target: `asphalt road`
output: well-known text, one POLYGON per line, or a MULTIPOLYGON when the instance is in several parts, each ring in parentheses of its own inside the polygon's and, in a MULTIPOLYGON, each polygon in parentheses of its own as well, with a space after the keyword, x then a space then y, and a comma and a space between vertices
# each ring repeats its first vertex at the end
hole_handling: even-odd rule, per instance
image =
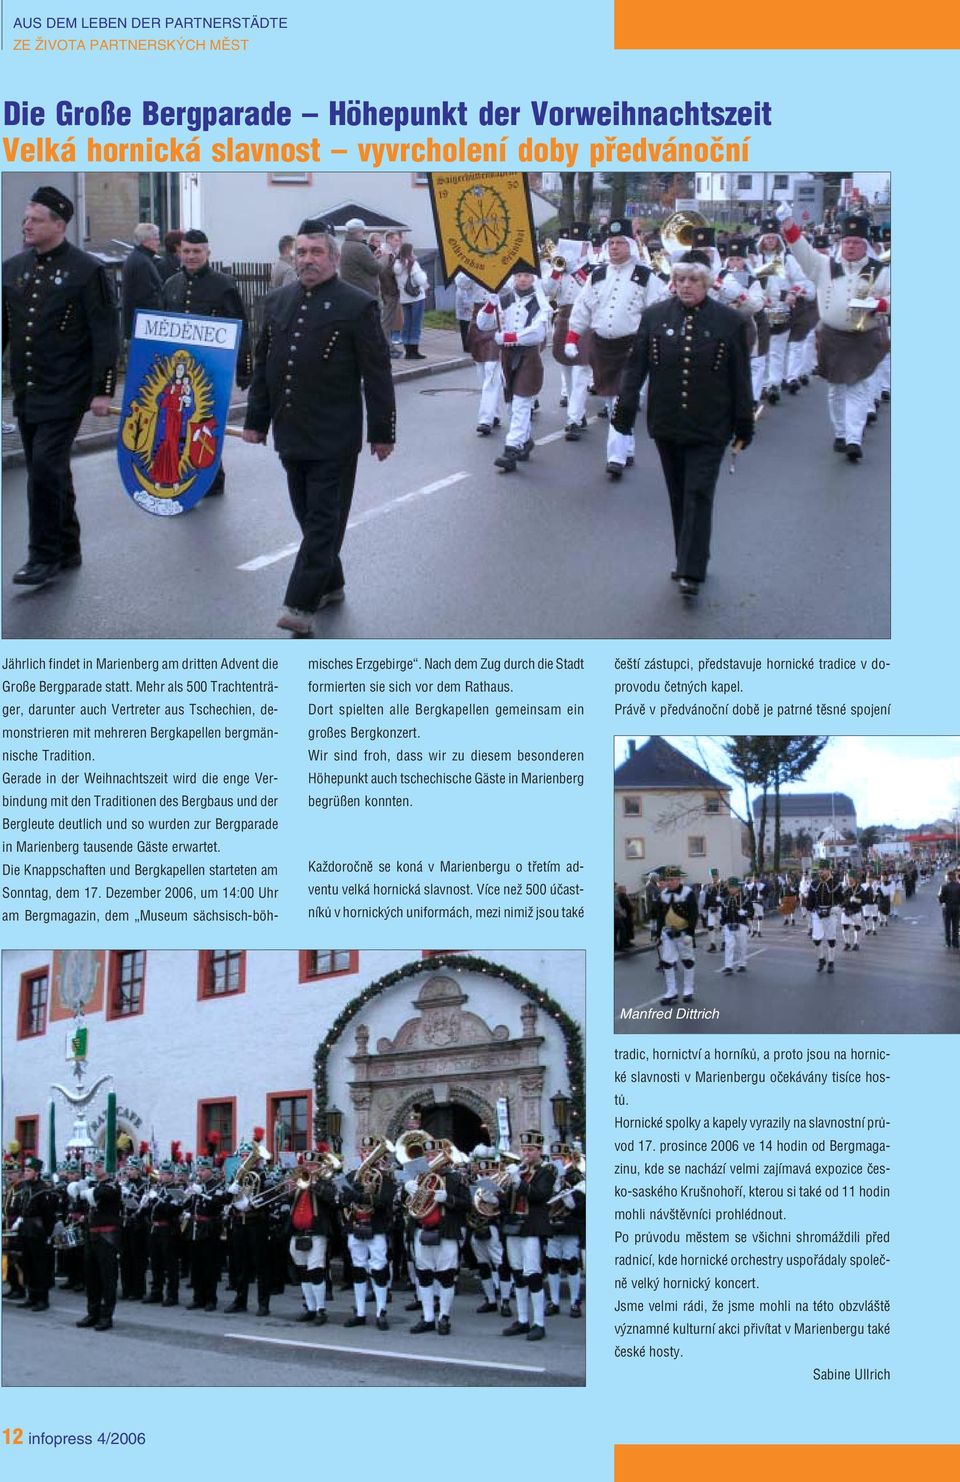
POLYGON ((761 939, 750 940, 746 974, 722 977, 723 950, 709 955, 706 933, 698 934, 694 1007, 719 1010, 719 1018, 702 1020, 657 1019, 621 1020, 620 1009, 635 1007, 659 1008, 663 978, 655 971, 656 954, 642 951, 617 959, 614 972, 615 1031, 619 1033, 960 1033, 960 952, 946 949, 934 882, 926 884, 899 908, 900 915, 874 937, 862 938, 860 952, 844 952, 838 938, 835 975, 816 973, 817 952, 802 925, 786 929, 778 915, 767 912, 761 939))
MULTIPOLYGON (((10 1302, 3 1302, 2 1382, 4 1386, 256 1386, 473 1386, 581 1386, 585 1381, 585 1321, 570 1320, 565 1285, 561 1315, 547 1320, 547 1338, 531 1345, 522 1336, 508 1340, 500 1333, 510 1320, 474 1312, 482 1296, 471 1290, 456 1297, 450 1336, 408 1333, 418 1315, 403 1310, 408 1294, 398 1293, 389 1308, 391 1331, 379 1332, 373 1324, 373 1305, 369 1302, 367 1326, 348 1330, 341 1325, 352 1309, 346 1296, 338 1293, 324 1328, 297 1324, 298 1294, 291 1288, 271 1302, 271 1316, 227 1315, 222 1309, 230 1297, 221 1295, 220 1310, 211 1314, 118 1301, 113 1329, 103 1334, 75 1328, 87 1309, 82 1295, 55 1290, 48 1313, 33 1314, 10 1302)), ((181 1304, 189 1300, 189 1291, 181 1288, 181 1304)))
MULTIPOLYGON (((881 638, 889 635, 890 407, 866 436, 864 462, 854 467, 832 451, 824 385, 818 381, 763 414, 755 443, 719 481, 710 577, 697 603, 685 603, 667 576, 674 562, 667 501, 654 445, 641 429, 635 466, 615 485, 604 475, 606 423, 594 421, 578 444, 564 442, 557 366, 550 362, 534 432, 539 444, 528 462, 507 476, 492 466, 501 440, 475 436, 477 401, 472 367, 398 385, 398 448, 383 466, 363 454, 346 549, 347 601, 318 618, 319 638, 682 638, 881 638)), ((227 492, 183 516, 165 520, 142 513, 122 491, 112 452, 89 453, 73 460, 84 538, 84 565, 36 592, 12 586, 9 578, 25 557, 25 473, 9 469, 3 480, 2 634, 4 638, 271 638, 298 539, 276 454, 229 437, 226 450, 227 492)))

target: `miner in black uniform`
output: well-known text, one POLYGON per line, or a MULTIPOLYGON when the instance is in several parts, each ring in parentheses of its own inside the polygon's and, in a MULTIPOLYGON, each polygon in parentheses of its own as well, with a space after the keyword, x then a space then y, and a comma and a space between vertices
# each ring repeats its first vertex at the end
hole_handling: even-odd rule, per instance
MULTIPOLYGON (((184 233, 180 249, 181 269, 163 283, 162 304, 165 309, 197 317, 220 317, 240 320, 242 324, 236 369, 236 383, 241 392, 249 387, 252 373, 251 347, 245 309, 236 283, 229 275, 213 270, 209 264, 210 252, 209 241, 203 230, 191 229, 184 233)), ((220 495, 224 493, 225 477, 222 462, 205 497, 220 495)))
POLYGON ((43 1160, 32 1156, 26 1158, 15 1204, 15 1228, 19 1243, 20 1259, 28 1311, 46 1311, 49 1306, 49 1291, 53 1283, 53 1269, 49 1242, 57 1216, 58 1204, 56 1192, 42 1176, 43 1160))
POLYGON ((112 1317, 116 1302, 122 1218, 122 1192, 116 1178, 107 1174, 103 1154, 94 1157, 93 1182, 82 1189, 82 1196, 90 1206, 87 1222, 85 1264, 87 1315, 77 1323, 78 1327, 94 1327, 96 1331, 105 1331, 113 1327, 112 1317))
POLYGON ((184 1200, 183 1193, 175 1184, 176 1165, 171 1161, 164 1161, 160 1165, 156 1181, 143 1197, 142 1208, 147 1219, 151 1286, 149 1292, 142 1299, 145 1304, 158 1303, 168 1307, 178 1305, 179 1297, 180 1253, 180 1223, 184 1200))
POLYGON ((349 517, 359 453, 363 442, 363 402, 371 454, 381 462, 392 453, 395 440, 395 403, 389 353, 380 322, 378 301, 341 281, 337 273, 339 250, 331 229, 319 218, 303 221, 294 247, 298 281, 275 292, 265 301, 263 329, 257 346, 244 437, 250 443, 264 443, 272 423, 275 445, 285 469, 292 507, 303 537, 288 585, 278 626, 300 637, 311 637, 313 616, 320 608, 344 598, 344 578, 339 554, 349 517))
POLYGON ((85 412, 108 417, 114 388, 117 347, 117 316, 115 296, 102 264, 67 241, 66 228, 75 211, 72 202, 54 187, 43 186, 34 192, 23 216, 24 251, 3 264, 3 344, 10 347, 9 372, 26 464, 29 523, 29 560, 13 576, 16 585, 42 586, 61 570, 81 565, 80 531, 70 466, 70 451, 85 412))
POLYGON ((812 939, 818 950, 817 973, 823 971, 825 967, 828 974, 833 974, 839 909, 843 899, 843 887, 834 882, 831 866, 825 864, 820 867, 817 879, 812 882, 805 902, 810 913, 812 939))
POLYGON ((657 446, 669 494, 676 549, 676 566, 673 574, 684 597, 695 597, 706 575, 709 557, 714 493, 725 447, 733 438, 740 449, 752 442, 754 421, 746 325, 742 316, 707 297, 714 275, 706 254, 690 251, 672 267, 676 297, 650 307, 644 312, 622 380, 612 424, 625 434, 633 428, 641 388, 649 375, 648 429, 657 446))

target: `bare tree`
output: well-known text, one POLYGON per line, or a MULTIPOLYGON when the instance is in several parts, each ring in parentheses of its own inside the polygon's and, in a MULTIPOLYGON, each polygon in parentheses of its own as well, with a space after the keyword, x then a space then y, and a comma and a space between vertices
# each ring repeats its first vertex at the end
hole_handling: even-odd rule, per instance
POLYGON ((578 200, 576 219, 585 222, 589 222, 592 214, 594 198, 594 176, 592 172, 581 172, 577 174, 578 200))
POLYGON ((575 219, 575 197, 576 175, 574 171, 561 173, 561 198, 559 210, 559 225, 561 232, 571 227, 575 219))

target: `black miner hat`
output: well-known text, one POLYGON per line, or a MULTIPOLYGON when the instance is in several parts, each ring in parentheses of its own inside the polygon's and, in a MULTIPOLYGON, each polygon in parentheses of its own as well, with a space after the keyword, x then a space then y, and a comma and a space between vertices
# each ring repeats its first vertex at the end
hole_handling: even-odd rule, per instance
POLYGON ((40 186, 31 197, 31 202, 44 206, 68 224, 74 214, 74 205, 62 192, 51 186, 40 186))

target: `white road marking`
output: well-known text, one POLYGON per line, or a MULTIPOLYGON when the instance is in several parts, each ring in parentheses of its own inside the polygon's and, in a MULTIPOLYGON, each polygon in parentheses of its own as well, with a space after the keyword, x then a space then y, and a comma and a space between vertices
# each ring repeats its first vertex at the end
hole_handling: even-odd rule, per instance
POLYGON ((244 1341, 349 1355, 361 1355, 494 1370, 533 1374, 545 1374, 546 1368, 487 1361, 472 1360, 358 1346, 314 1343, 289 1339, 271 1338, 263 1336, 228 1332, 223 1337, 244 1341))
MULTIPOLYGON (((352 530, 382 516, 407 503, 440 491, 470 477, 469 472, 461 471, 444 478, 430 483, 361 513, 349 521, 348 530, 352 530)), ((298 541, 273 552, 256 557, 236 568, 241 571, 256 571, 295 555, 299 548, 298 541)))

